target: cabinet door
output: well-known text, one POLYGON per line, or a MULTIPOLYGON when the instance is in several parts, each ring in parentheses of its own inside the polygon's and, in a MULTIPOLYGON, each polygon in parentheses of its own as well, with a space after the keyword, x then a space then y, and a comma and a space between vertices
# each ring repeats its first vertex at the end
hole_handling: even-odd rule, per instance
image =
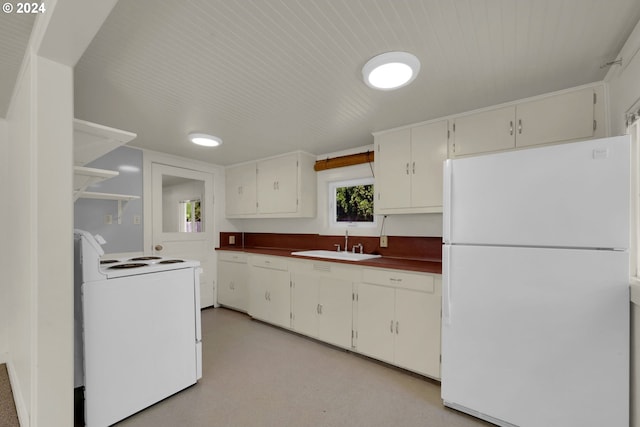
POLYGON ((272 270, 266 270, 264 280, 269 281, 268 292, 268 300, 270 307, 270 317, 269 321, 273 324, 287 328, 291 327, 291 301, 290 276, 288 271, 272 270))
POLYGON ((391 288, 361 283, 358 287, 358 318, 357 350, 361 353, 390 363, 394 363, 394 338, 395 330, 394 307, 394 296, 395 290, 391 288))
POLYGON ((395 346, 395 364, 402 367, 437 378, 440 378, 440 318, 441 302, 439 292, 429 293, 400 289, 396 289, 395 302, 395 311, 396 323, 394 327, 396 333, 395 346))
POLYGON ((251 163, 226 169, 226 215, 256 214, 256 190, 257 186, 256 177, 256 167, 255 163, 251 163))
POLYGON ((402 129, 378 135, 375 137, 376 153, 375 163, 376 167, 375 190, 376 197, 374 205, 376 211, 387 209, 410 207, 411 203, 411 177, 410 173, 411 143, 411 129, 402 129))
POLYGON ((353 287, 351 281, 327 277, 320 278, 319 293, 319 301, 318 334, 319 339, 332 344, 346 348, 351 348, 352 328, 352 301, 353 287))
POLYGON ((249 314, 253 317, 274 324, 288 328, 290 327, 291 307, 289 271, 287 271, 251 266, 250 271, 249 314))
POLYGON ((447 120, 415 127, 411 129, 411 203, 412 207, 442 207, 443 169, 443 163, 447 157, 447 139, 448 123, 447 120))
POLYGON ((594 88, 589 88, 581 90, 524 103, 517 106, 517 124, 516 145, 520 147, 547 143, 591 138, 594 134, 594 88))
POLYGON ((318 337, 319 292, 320 276, 311 274, 295 273, 293 277, 292 298, 292 315, 293 313, 292 325, 293 329, 298 332, 313 337, 318 337))
POLYGON ((258 162, 258 192, 257 196, 259 213, 293 213, 297 212, 298 202, 298 159, 296 155, 289 155, 258 162))
POLYGON ((248 291, 248 272, 246 263, 220 261, 218 264, 218 302, 222 305, 246 312, 248 309, 249 298, 248 291))
POLYGON ((454 130, 450 148, 450 157, 510 149, 515 148, 515 107, 511 106, 507 107, 466 116, 455 119, 453 124, 454 130))
POLYGON ((249 314, 255 318, 266 321, 270 321, 270 307, 268 299, 268 282, 263 280, 262 281, 263 276, 262 273, 266 270, 258 267, 250 267, 250 278, 249 301, 249 314))

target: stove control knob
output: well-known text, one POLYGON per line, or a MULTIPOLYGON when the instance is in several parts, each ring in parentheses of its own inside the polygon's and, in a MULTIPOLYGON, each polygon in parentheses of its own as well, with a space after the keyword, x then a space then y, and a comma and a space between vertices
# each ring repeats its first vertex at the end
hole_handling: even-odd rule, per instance
POLYGON ((162 251, 163 247, 163 246, 159 244, 157 245, 156 245, 154 249, 157 251, 162 251))

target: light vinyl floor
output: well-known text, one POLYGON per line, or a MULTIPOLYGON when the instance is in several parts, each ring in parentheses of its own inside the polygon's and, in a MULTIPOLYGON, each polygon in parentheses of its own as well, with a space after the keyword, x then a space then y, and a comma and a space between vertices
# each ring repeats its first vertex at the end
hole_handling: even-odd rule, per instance
POLYGON ((492 425, 442 406, 438 383, 345 351, 251 319, 246 315, 222 308, 203 310, 202 315, 203 343, 203 378, 195 385, 117 424, 121 427, 175 427, 179 426, 212 427, 299 427, 307 426, 330 427, 474 427, 492 425))

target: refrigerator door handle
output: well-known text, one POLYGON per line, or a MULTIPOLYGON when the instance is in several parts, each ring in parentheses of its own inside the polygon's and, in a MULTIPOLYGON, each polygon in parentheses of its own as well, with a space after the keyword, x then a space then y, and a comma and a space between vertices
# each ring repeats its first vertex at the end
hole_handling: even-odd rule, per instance
POLYGON ((445 244, 451 242, 451 206, 452 164, 452 160, 450 159, 444 161, 443 176, 443 241, 445 244))
POLYGON ((451 323, 451 294, 450 271, 450 254, 451 246, 446 244, 443 246, 442 261, 442 320, 443 324, 449 326, 451 323))

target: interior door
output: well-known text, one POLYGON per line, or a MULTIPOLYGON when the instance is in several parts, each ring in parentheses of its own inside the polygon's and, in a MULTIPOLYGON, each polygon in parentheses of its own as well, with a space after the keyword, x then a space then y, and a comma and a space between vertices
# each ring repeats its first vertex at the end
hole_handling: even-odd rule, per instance
POLYGON ((213 177, 211 173, 170 166, 158 163, 152 163, 152 246, 151 251, 154 255, 173 258, 198 260, 201 264, 200 284, 201 306, 206 307, 214 304, 214 287, 215 269, 214 254, 213 187, 213 177))

